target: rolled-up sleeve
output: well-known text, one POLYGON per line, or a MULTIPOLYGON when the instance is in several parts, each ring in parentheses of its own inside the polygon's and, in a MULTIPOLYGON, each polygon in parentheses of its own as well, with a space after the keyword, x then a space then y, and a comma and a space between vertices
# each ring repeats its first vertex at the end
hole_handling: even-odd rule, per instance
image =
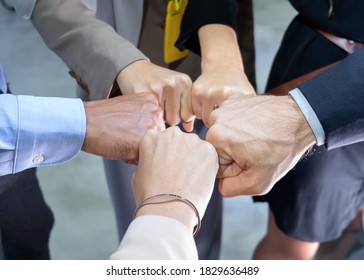
POLYGON ((21 96, 6 94, 0 94, 0 124, 1 128, 0 141, 0 175, 16 173, 31 167, 50 166, 66 162, 75 157, 79 152, 82 146, 84 140, 86 129, 86 120, 84 108, 82 101, 78 99, 54 98, 47 97, 21 96))

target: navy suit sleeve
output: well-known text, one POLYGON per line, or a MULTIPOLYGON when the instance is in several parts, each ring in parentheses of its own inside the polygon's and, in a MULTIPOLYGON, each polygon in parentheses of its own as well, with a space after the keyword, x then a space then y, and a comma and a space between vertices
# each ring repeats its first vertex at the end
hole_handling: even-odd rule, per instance
POLYGON ((227 25, 235 29, 237 24, 236 20, 238 9, 238 0, 190 0, 186 8, 181 25, 181 33, 175 45, 181 50, 188 49, 200 55, 200 49, 198 37, 198 29, 207 24, 213 24, 215 23, 227 25))
POLYGON ((331 69, 304 83, 298 87, 304 95, 317 115, 322 125, 326 135, 326 147, 330 149, 359 142, 364 140, 364 49, 361 49, 349 56, 331 69))

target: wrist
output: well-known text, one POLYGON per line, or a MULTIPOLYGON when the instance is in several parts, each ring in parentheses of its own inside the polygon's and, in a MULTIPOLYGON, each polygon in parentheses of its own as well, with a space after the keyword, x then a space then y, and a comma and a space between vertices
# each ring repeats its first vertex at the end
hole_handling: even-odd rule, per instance
POLYGON ((196 216, 192 209, 183 203, 178 201, 168 202, 160 204, 152 204, 143 206, 137 213, 136 216, 137 217, 145 215, 156 215, 168 217, 177 220, 187 226, 192 231, 196 223, 196 216))
POLYGON ((325 137, 326 139, 325 132, 320 121, 315 112, 299 88, 295 88, 289 92, 289 94, 294 100, 297 105, 304 116, 312 131, 315 137, 316 142, 315 144, 319 146, 324 144, 326 142, 325 137))
POLYGON ((294 118, 292 119, 295 119, 297 123, 296 128, 296 133, 295 135, 296 141, 300 150, 304 150, 306 151, 310 148, 316 144, 316 139, 314 134, 305 116, 298 105, 293 98, 289 95, 288 94, 287 102, 290 107, 293 111, 294 118))
POLYGON ((135 211, 134 218, 144 215, 158 215, 168 217, 176 220, 186 225, 189 229, 193 230, 193 236, 195 237, 199 231, 201 225, 201 221, 199 212, 193 203, 189 200, 179 195, 166 193, 162 193, 148 197, 142 201, 135 211))
POLYGON ((115 81, 118 85, 122 94, 128 94, 128 90, 131 86, 133 79, 136 74, 136 73, 140 73, 143 68, 147 67, 150 63, 149 59, 143 58, 144 59, 139 59, 132 62, 118 72, 115 81))
POLYGON ((91 139, 93 134, 94 128, 93 122, 92 115, 93 117, 92 111, 94 106, 92 102, 86 102, 84 101, 83 103, 85 111, 86 121, 86 131, 84 141, 81 149, 86 152, 90 152, 91 150, 91 148, 89 146, 90 143, 92 143, 92 139, 90 142, 90 137, 91 139))

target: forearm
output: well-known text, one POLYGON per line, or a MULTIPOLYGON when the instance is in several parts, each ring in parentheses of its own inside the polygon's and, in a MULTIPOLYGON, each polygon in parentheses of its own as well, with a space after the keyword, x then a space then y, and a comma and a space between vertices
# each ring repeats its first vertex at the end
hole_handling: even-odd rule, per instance
POLYGON ((207 68, 211 67, 222 66, 226 66, 236 68, 243 71, 244 69, 242 59, 235 32, 232 28, 225 25, 217 24, 211 24, 203 26, 199 29, 198 34, 200 42, 202 63, 201 64, 202 68, 202 72, 207 68))

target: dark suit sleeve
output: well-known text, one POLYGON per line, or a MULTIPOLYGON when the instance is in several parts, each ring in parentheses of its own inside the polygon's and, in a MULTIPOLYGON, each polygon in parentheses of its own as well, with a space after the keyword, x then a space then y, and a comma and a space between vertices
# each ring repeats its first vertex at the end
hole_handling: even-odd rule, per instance
POLYGON ((213 24, 215 23, 227 25, 235 29, 237 24, 236 22, 238 9, 238 0, 190 0, 186 8, 181 25, 181 33, 175 45, 181 50, 188 49, 200 55, 200 49, 198 37, 198 29, 207 24, 213 24))
POLYGON ((328 149, 339 147, 362 141, 364 141, 364 48, 348 56, 348 57, 332 68, 318 76, 304 83, 298 87, 308 101, 318 117, 322 125, 326 135, 326 144, 328 149))

